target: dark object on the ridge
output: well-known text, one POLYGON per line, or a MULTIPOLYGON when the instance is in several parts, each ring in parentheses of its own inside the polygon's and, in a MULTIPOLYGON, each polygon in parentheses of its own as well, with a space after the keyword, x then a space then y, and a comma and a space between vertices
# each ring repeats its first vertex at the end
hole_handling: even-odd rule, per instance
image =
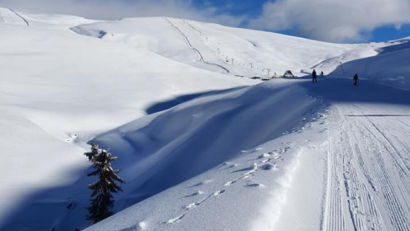
POLYGON ((323 71, 321 71, 320 76, 323 76, 324 75, 323 71))
POLYGON ((315 70, 313 70, 312 75, 312 83, 317 83, 317 75, 315 70))
POLYGON ((289 70, 287 70, 283 75, 283 77, 288 78, 294 78, 297 76, 293 75, 293 73, 289 70))
POLYGON ((69 211, 71 209, 72 205, 72 203, 71 203, 66 207, 69 211))
POLYGON ((358 86, 357 85, 359 79, 357 74, 357 72, 353 78, 354 82, 354 86, 358 86))

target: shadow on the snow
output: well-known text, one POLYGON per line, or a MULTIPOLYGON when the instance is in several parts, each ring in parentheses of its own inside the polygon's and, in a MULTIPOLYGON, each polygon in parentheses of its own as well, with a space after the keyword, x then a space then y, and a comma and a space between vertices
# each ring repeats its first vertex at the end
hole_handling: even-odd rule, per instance
POLYGON ((146 109, 147 114, 152 114, 169 109, 178 105, 194 99, 197 98, 205 96, 221 94, 226 93, 244 88, 246 87, 237 87, 235 88, 228 89, 222 90, 218 90, 202 92, 198 93, 179 96, 173 99, 161 102, 156 103, 150 106, 146 109))
POLYGON ((0 225, 0 230, 29 230, 33 231, 48 230, 68 230, 83 229, 87 227, 87 222, 85 221, 86 211, 85 207, 88 206, 88 199, 90 196, 90 190, 86 187, 93 180, 86 176, 88 169, 80 168, 74 169, 65 175, 78 180, 72 183, 63 186, 49 187, 33 193, 23 199, 9 211, 7 215, 2 218, 0 225))
MULTIPOLYGON (((24 230, 37 231, 52 230, 54 227, 56 231, 72 231, 77 228, 81 230, 87 227, 88 223, 85 219, 87 212, 86 208, 89 204, 89 200, 91 192, 86 186, 95 180, 86 176, 91 170, 83 166, 82 168, 74 169, 66 174, 67 178, 77 179, 72 182, 53 187, 44 187, 39 190, 30 192, 19 201, 15 203, 8 213, 1 218, 0 225, 0 230, 24 230)), ((157 186, 158 191, 143 192, 139 192, 134 179, 128 176, 124 178, 128 184, 123 185, 123 193, 112 195, 117 199, 115 203, 114 212, 118 212, 163 190, 177 183, 174 182, 169 185, 163 184, 157 186)), ((152 114, 156 111, 164 110, 184 102, 207 95, 213 95, 231 92, 242 88, 243 87, 224 90, 205 92, 179 97, 173 100, 153 105, 149 110, 152 114)), ((120 157, 118 161, 114 164, 114 167, 122 168, 131 172, 136 171, 133 166, 136 157, 124 152, 122 154, 116 147, 100 145, 105 148, 113 148, 113 154, 120 157)), ((170 170, 177 169, 183 169, 183 166, 170 166, 170 170)), ((142 182, 142 188, 151 182, 142 182)), ((162 116, 153 121, 154 126, 156 120, 161 120, 162 116)), ((168 177, 172 178, 172 174, 163 177, 168 177)), ((84 163, 88 159, 84 156, 84 163)), ((154 150, 148 150, 149 154, 154 150)), ((119 150, 124 150, 122 146, 119 150)), ((171 182, 167 179, 166 182, 171 182)), ((82 155, 82 153, 77 154, 82 155)))
POLYGON ((402 90, 379 84, 369 80, 359 80, 358 86, 353 86, 353 79, 339 78, 325 78, 319 79, 317 83, 306 82, 302 83, 310 92, 321 97, 322 97, 331 102, 360 103, 368 103, 391 104, 410 105, 410 91, 402 90))
POLYGON ((410 41, 408 40, 406 40, 402 43, 398 44, 382 48, 375 50, 379 52, 379 56, 381 54, 390 53, 388 52, 393 52, 405 49, 409 49, 410 47, 410 41))
POLYGON ((305 126, 308 121, 302 120, 321 110, 319 106, 320 102, 305 97, 306 92, 298 86, 291 86, 282 83, 277 86, 273 80, 252 86, 245 90, 232 90, 220 91, 227 95, 213 99, 201 100, 176 108, 178 110, 168 110, 158 115, 152 115, 132 122, 119 128, 96 137, 94 141, 98 143, 102 148, 109 148, 119 159, 118 163, 123 170, 121 175, 127 182, 121 197, 116 203, 116 208, 125 208, 176 185, 241 154, 243 150, 248 150, 283 135, 285 131, 305 126), (284 111, 287 115, 283 116, 284 111))

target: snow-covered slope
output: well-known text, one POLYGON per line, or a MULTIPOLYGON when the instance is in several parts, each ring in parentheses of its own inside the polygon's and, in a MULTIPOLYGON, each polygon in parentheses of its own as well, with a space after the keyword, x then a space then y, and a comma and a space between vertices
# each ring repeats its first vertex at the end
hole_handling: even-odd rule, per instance
POLYGON ((312 122, 320 120, 323 104, 321 100, 308 95, 307 91, 292 81, 278 80, 258 85, 251 88, 216 96, 203 97, 173 108, 150 121, 139 120, 96 138, 96 141, 121 156, 132 155, 139 163, 117 163, 124 166, 123 176, 131 180, 124 188, 138 189, 124 193, 116 201, 121 205, 130 201, 137 201, 190 178, 211 167, 218 166, 211 170, 143 202, 121 213, 116 217, 90 230, 121 230, 125 228, 138 230, 138 226, 143 226, 143 230, 192 230, 199 226, 201 230, 218 230, 226 228, 230 230, 249 230, 254 220, 260 219, 267 222, 253 224, 263 230, 273 224, 279 214, 264 214, 261 209, 265 208, 265 203, 278 208, 282 205, 285 191, 291 180, 289 176, 298 163, 296 156, 301 152, 308 136, 295 140, 291 134, 300 133, 312 126, 312 122), (289 134, 272 142, 256 147, 283 134, 289 134))
POLYGON ((23 17, 20 14, 13 10, 12 9, 0 8, 0 24, 7 24, 20 25, 29 26, 29 22, 23 17))
POLYGON ((227 27, 172 18, 140 18, 111 21, 96 21, 73 16, 28 14, 0 8, 0 61, 1 65, 0 86, 0 143, 3 160, 0 165, 0 230, 71 230, 87 227, 84 216, 90 193, 86 186, 91 180, 85 177, 89 164, 82 153, 89 149, 87 142, 94 140, 120 158, 113 168, 124 168, 120 175, 127 181, 123 193, 116 195, 115 216, 89 229, 98 230, 263 230, 269 229, 290 230, 289 224, 309 230, 362 229, 407 230, 409 185, 408 144, 402 137, 407 137, 407 132, 396 128, 408 125, 408 93, 378 85, 372 82, 388 83, 394 87, 409 89, 408 39, 376 44, 332 44, 275 34, 227 27), (318 85, 312 85, 308 79, 277 79, 255 86, 259 81, 236 77, 268 76, 267 70, 278 75, 289 69, 298 75, 311 72, 312 67, 334 78, 319 78, 318 85), (359 73, 359 86, 352 89, 350 78, 355 71, 359 73), (374 152, 378 158, 376 162, 371 162, 374 152), (351 129, 364 136, 357 138, 351 129), (372 198, 364 202, 360 198, 372 198), (119 211, 133 205, 129 210, 119 211))
POLYGON ((171 18, 135 18, 116 21, 83 25, 72 29, 78 33, 96 37, 125 44, 132 47, 147 49, 161 55, 190 65, 217 72, 248 77, 269 75, 273 77, 274 73, 281 75, 287 70, 291 70, 297 75, 301 75, 304 69, 308 70, 312 66, 322 61, 342 54, 350 50, 360 47, 360 45, 332 44, 294 37, 271 33, 226 27, 218 25, 171 18))
MULTIPOLYGON (((62 17, 62 25, 55 24, 59 16, 55 16, 51 24, 45 23, 47 19, 29 21, 31 26, 25 26, 10 24, 0 24, 1 33, 0 40, 0 60, 2 68, 0 91, 0 117, 2 134, 0 143, 4 151, 3 160, 0 166, 2 177, 1 203, 0 210, 1 223, 7 221, 7 216, 13 216, 10 209, 20 209, 19 206, 33 206, 41 199, 43 205, 52 210, 59 207, 65 196, 74 192, 68 191, 51 202, 44 199, 43 193, 64 185, 69 185, 81 178, 88 164, 84 160, 82 154, 87 141, 99 132, 114 128, 147 114, 146 109, 159 102, 171 100, 178 96, 239 87, 255 83, 251 80, 221 75, 188 66, 165 58, 148 51, 140 49, 130 49, 125 46, 79 35, 69 30, 66 16, 62 17), (27 203, 22 203, 23 198, 27 199, 27 203)), ((44 224, 48 227, 64 216, 66 211, 55 212, 51 223, 47 223, 48 215, 28 223, 20 223, 21 227, 31 227, 34 231, 37 224, 39 230, 44 230, 44 224)), ((31 18, 41 19, 40 15, 31 18)), ((36 204, 39 209, 44 208, 36 204)), ((39 212, 33 209, 34 214, 39 212)))
MULTIPOLYGON (((269 142, 237 152, 236 156, 208 171, 135 205, 92 227, 88 230, 235 230, 408 230, 410 223, 408 219, 410 212, 407 202, 410 198, 410 166, 409 157, 410 143, 404 138, 409 136, 410 114, 410 92, 375 84, 367 80, 362 80, 358 87, 353 87, 347 79, 322 79, 316 85, 307 80, 280 82, 272 81, 252 88, 267 87, 274 91, 281 91, 282 87, 289 90, 287 94, 278 94, 272 98, 282 97, 293 108, 303 106, 304 113, 288 110, 272 117, 274 122, 261 118, 268 126, 266 130, 273 128, 283 134, 269 142), (298 124, 283 123, 284 114, 292 116, 291 120, 298 124), (275 128, 276 122, 290 127, 275 128)), ((103 136, 99 142, 129 140, 131 135, 141 138, 143 132, 129 128, 131 124, 117 131, 111 132, 103 136)), ((153 178, 148 182, 158 182, 176 179, 179 172, 184 171, 195 165, 186 157, 179 159, 172 172, 162 172, 162 178, 153 178)), ((163 162, 172 162, 173 152, 156 166, 149 166, 148 176, 156 170, 164 171, 163 162)), ((267 111, 258 114, 270 117, 269 112, 284 106, 276 103, 267 107, 267 111)), ((252 140, 260 134, 250 132, 247 140, 252 140)), ((226 143, 242 147, 242 140, 226 143)), ((196 157, 202 150, 185 152, 196 157)), ((247 121, 248 129, 255 129, 255 124, 247 121)), ((245 121, 239 120, 236 125, 239 129, 245 121)), ((219 157, 227 152, 212 152, 219 157)), ((236 132, 234 136, 240 138, 242 133, 236 132)), ((261 133, 266 129, 257 128, 261 133)), ((270 99, 271 103, 278 101, 270 99)))
POLYGON ((376 56, 350 61, 343 65, 343 71, 340 67, 334 71, 337 76, 341 74, 350 77, 357 73, 362 77, 383 84, 402 89, 410 90, 410 39, 403 39, 383 44, 385 46, 375 50, 378 52, 376 56))

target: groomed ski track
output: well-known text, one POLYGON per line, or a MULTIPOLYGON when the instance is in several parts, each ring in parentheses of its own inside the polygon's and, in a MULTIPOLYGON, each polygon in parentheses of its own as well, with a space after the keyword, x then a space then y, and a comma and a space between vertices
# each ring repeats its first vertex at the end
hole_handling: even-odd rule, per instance
MULTIPOLYGON (((317 212, 318 219, 322 220, 320 230, 336 231, 351 230, 396 230, 405 231, 410 230, 410 145, 408 138, 410 134, 410 93, 374 84, 370 82, 363 82, 357 87, 349 86, 350 80, 330 79, 309 87, 314 92, 324 98, 329 105, 326 123, 327 131, 327 140, 320 146, 313 148, 319 151, 322 150, 327 161, 327 168, 321 171, 300 173, 299 175, 325 174, 325 182, 320 190, 311 186, 310 190, 316 192, 308 200, 317 197, 321 197, 324 205, 321 212, 317 212)), ((303 185, 293 183, 294 191, 302 190, 303 185)), ((293 214, 294 217, 302 217, 307 214, 293 214)), ((296 196, 305 197, 301 193, 296 196)), ((299 183, 301 179, 295 179, 299 183)), ((281 219, 279 218, 279 228, 281 219)))

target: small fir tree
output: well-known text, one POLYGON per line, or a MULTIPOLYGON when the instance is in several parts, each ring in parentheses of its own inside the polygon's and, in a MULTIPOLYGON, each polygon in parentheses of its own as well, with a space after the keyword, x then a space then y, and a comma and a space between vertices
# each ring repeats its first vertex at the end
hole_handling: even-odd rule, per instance
POLYGON ((93 224, 94 224, 114 214, 111 209, 112 209, 114 202, 113 198, 112 193, 116 193, 123 190, 118 186, 117 182, 122 183, 126 182, 117 175, 120 171, 120 169, 114 171, 111 166, 111 162, 116 160, 118 157, 113 157, 110 153, 105 150, 98 149, 98 145, 93 143, 91 148, 91 152, 84 153, 89 159, 93 164, 94 171, 90 172, 87 176, 97 176, 98 180, 87 187, 92 190, 90 206, 87 207, 88 212, 87 219, 93 224))
POLYGON ((92 158, 96 156, 98 153, 99 152, 98 145, 94 143, 92 143, 91 146, 91 152, 87 152, 83 154, 86 155, 88 157, 89 161, 92 161, 92 158))

